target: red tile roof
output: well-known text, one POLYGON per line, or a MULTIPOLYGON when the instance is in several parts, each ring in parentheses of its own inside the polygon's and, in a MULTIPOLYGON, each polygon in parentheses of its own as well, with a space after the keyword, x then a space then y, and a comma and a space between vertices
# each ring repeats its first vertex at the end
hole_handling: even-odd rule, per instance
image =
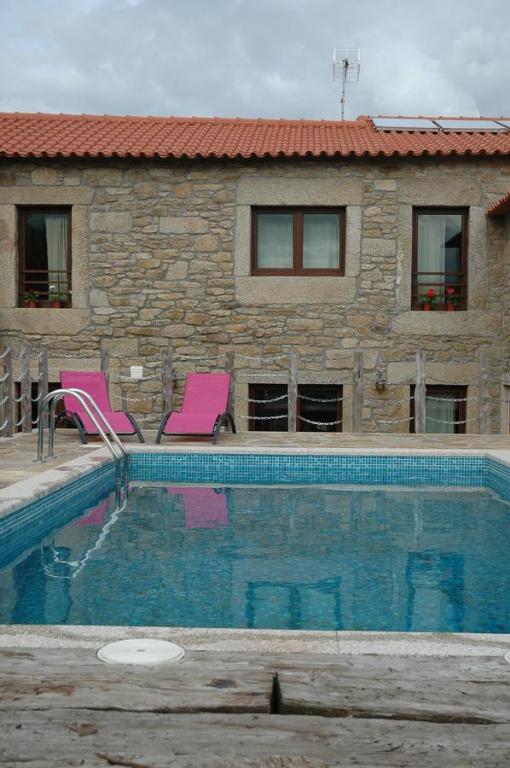
POLYGON ((492 204, 487 208, 486 213, 489 216, 500 216, 506 214, 510 212, 510 191, 504 195, 492 204))
POLYGON ((362 116, 353 121, 329 121, 160 117, 104 116, 49 114, 0 113, 0 157, 78 157, 195 158, 330 157, 459 156, 510 155, 510 130, 497 133, 479 131, 473 132, 397 130, 377 130, 369 118, 362 116))

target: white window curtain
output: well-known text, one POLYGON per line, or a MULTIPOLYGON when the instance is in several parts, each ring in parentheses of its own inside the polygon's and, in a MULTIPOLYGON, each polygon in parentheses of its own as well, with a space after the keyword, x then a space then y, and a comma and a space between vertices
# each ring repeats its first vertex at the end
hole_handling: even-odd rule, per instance
POLYGON ((425 433, 432 433, 449 434, 455 432, 456 406, 454 399, 432 399, 426 396, 426 424, 425 433))
MULTIPOLYGON (((445 247, 446 239, 446 216, 437 214, 419 214, 418 219, 418 262, 417 271, 423 273, 445 272, 446 263, 446 251, 445 247)), ((418 297, 426 293, 430 288, 434 289, 436 295, 442 300, 445 288, 444 279, 441 275, 423 274, 418 276, 418 297)))
POLYGON ((335 214, 320 214, 304 214, 303 221, 303 267, 310 269, 339 268, 339 216, 335 214))
POLYGON ((262 268, 269 268, 292 269, 293 265, 293 214, 265 214, 259 213, 257 217, 257 267, 262 268))
POLYGON ((46 235, 48 266, 48 280, 50 285, 54 285, 59 292, 64 292, 68 290, 67 262, 68 244, 68 218, 66 214, 46 214, 46 235))

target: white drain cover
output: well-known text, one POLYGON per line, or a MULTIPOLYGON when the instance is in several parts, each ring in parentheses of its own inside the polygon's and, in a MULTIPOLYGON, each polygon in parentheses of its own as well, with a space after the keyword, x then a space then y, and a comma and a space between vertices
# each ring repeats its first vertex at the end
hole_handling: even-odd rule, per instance
POLYGON ((100 660, 107 663, 128 664, 140 664, 149 665, 177 661, 184 656, 185 650, 177 644, 164 640, 144 638, 122 640, 110 643, 99 649, 97 655, 100 660))

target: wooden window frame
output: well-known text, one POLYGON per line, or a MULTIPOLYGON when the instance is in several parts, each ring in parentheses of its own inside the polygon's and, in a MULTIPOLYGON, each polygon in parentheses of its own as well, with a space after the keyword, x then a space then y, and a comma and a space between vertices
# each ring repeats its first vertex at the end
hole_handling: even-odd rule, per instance
MULTIPOLYGON (((421 310, 418 301, 418 216, 423 215, 435 215, 448 214, 461 215, 462 219, 461 251, 460 255, 461 263, 461 272, 422 273, 432 275, 437 274, 446 276, 453 275, 461 277, 459 282, 451 285, 460 288, 460 299, 455 311, 464 311, 468 309, 468 243, 469 207, 423 207, 419 206, 413 208, 412 231, 412 257, 411 310, 421 310)), ((434 305, 434 311, 446 311, 446 302, 439 302, 434 305)))
MULTIPOLYGON (((29 206, 17 206, 18 220, 18 306, 25 307, 23 297, 26 291, 26 278, 25 276, 27 272, 36 273, 40 272, 42 276, 48 274, 49 270, 41 270, 27 269, 26 264, 25 242, 26 222, 28 214, 35 213, 50 213, 67 214, 68 218, 67 249, 67 282, 70 299, 65 304, 66 309, 72 306, 72 206, 65 206, 31 205, 29 206)), ((47 298, 38 300, 38 305, 42 307, 49 307, 52 305, 47 298)), ((50 282, 48 280, 41 280, 41 283, 46 284, 50 282)))
MULTIPOLYGON (((334 387, 337 392, 336 415, 334 420, 341 422, 335 425, 331 432, 343 432, 343 411, 342 407, 343 403, 343 384, 321 384, 311 385, 303 384, 298 386, 298 394, 300 386, 334 387)), ((276 382, 253 382, 248 384, 249 401, 256 398, 253 388, 259 386, 277 386, 288 391, 288 385, 276 382)), ((256 414, 256 403, 250 401, 248 412, 250 417, 249 422, 249 431, 257 431, 256 426, 257 422, 253 418, 256 414)), ((301 414, 301 400, 298 395, 297 403, 297 408, 296 431, 301 433, 301 422, 299 418, 301 414)), ((274 430, 288 432, 288 407, 287 410, 287 430, 274 430)), ((282 424, 284 419, 277 421, 282 424)), ((280 401, 287 404, 289 401, 280 401)))
MULTIPOLYGON (((466 434, 467 403, 468 391, 467 385, 426 385, 426 394, 433 396, 441 394, 449 396, 453 399, 462 399, 462 401, 458 402, 454 421, 463 423, 454 424, 454 434, 466 434)), ((410 400, 410 433, 415 433, 415 401, 414 397, 415 391, 415 385, 411 385, 410 390, 411 399, 410 400)), ((426 433, 430 435, 435 433, 426 433)), ((436 433, 440 435, 445 433, 436 433)))
POLYGON ((251 274, 259 276, 275 275, 310 276, 324 276, 329 275, 344 276, 345 270, 346 207, 286 206, 280 206, 260 207, 256 206, 251 208, 251 274), (257 266, 257 215, 262 214, 282 214, 280 213, 293 214, 293 268, 262 268, 257 266), (339 218, 339 268, 303 268, 303 220, 304 214, 325 214, 337 214, 339 218))

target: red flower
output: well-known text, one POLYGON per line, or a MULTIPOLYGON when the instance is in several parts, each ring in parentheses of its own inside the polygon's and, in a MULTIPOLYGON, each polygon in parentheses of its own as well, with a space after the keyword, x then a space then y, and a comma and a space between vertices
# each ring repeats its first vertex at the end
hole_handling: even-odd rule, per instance
POLYGON ((427 292, 427 296, 432 299, 435 295, 435 292, 433 288, 430 288, 427 292))
POLYGON ((446 292, 449 297, 455 293, 455 289, 454 288, 450 286, 451 287, 447 287, 446 292))

